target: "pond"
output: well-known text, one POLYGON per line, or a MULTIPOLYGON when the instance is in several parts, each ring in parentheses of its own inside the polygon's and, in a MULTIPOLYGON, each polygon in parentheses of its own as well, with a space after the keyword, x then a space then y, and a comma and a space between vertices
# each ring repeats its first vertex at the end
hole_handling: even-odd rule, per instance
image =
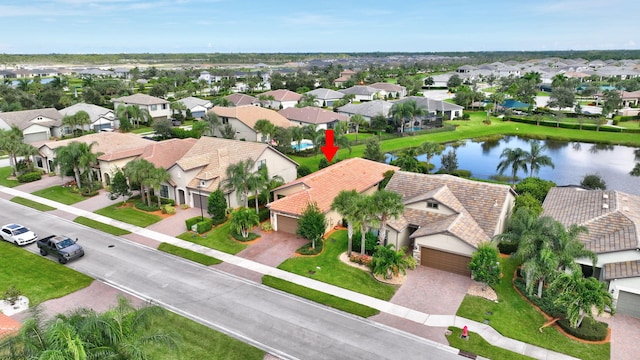
MULTIPOLYGON (((546 140, 540 142, 548 147, 544 154, 552 158, 555 168, 543 167, 536 176, 546 180, 554 181, 558 185, 579 185, 584 176, 588 174, 597 174, 605 181, 608 190, 617 190, 633 194, 640 195, 640 177, 634 177, 629 174, 636 162, 635 151, 640 148, 622 146, 546 140)), ((500 140, 494 141, 475 142, 470 140, 462 141, 456 149, 459 169, 470 170, 473 178, 488 179, 497 174, 496 168, 501 160, 500 155, 505 148, 520 148, 526 151, 530 150, 529 139, 512 136, 507 136, 500 140)), ((435 165, 434 172, 441 167, 441 156, 436 156, 430 160, 435 165)), ((529 176, 521 171, 517 173, 520 179, 529 176)), ((426 155, 419 155, 418 160, 426 162, 426 155)), ((452 145, 447 145, 444 154, 453 149, 452 145)), ((387 154, 387 160, 393 159, 393 155, 387 154)), ((508 170, 503 174, 510 176, 512 171, 508 170)))

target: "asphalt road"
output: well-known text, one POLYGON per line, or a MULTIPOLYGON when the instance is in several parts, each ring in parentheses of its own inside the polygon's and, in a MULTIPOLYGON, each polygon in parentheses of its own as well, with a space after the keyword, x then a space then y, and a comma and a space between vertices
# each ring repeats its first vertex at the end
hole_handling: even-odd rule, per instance
MULTIPOLYGON (((86 253, 84 257, 65 265, 93 277, 104 281, 215 329, 219 330, 276 355, 288 359, 461 359, 456 351, 431 341, 383 325, 310 302, 270 288, 133 243, 128 240, 102 233, 46 213, 43 213, 0 199, 3 210, 0 214, 0 224, 17 222, 29 227, 42 237, 52 234, 63 234, 73 238, 78 238, 86 253)), ((25 246, 25 251, 37 252, 36 244, 25 246)))

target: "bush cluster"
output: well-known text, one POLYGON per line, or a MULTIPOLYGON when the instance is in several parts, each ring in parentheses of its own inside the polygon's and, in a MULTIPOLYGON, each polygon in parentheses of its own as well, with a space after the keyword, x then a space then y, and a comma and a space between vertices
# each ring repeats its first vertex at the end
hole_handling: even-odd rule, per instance
POLYGON ((161 210, 163 214, 175 214, 176 210, 177 209, 173 206, 169 204, 164 204, 166 205, 161 206, 161 210))
POLYGON ((41 179, 41 173, 38 171, 32 171, 34 172, 29 172, 18 176, 17 179, 19 183, 26 183, 36 181, 41 179))
POLYGON ((185 220, 185 224, 188 231, 191 231, 192 226, 196 224, 201 221, 201 217, 200 216, 196 216, 196 217, 189 218, 185 220))
POLYGON ((196 230, 198 234, 201 234, 206 232, 212 229, 213 226, 210 218, 204 218, 204 220, 196 223, 196 230))
POLYGON ((160 209, 157 205, 156 203, 152 203, 151 206, 150 206, 143 202, 136 202, 135 205, 136 208, 143 211, 151 212, 156 211, 160 209))
POLYGON ((302 255, 315 255, 321 253, 323 248, 323 242, 321 241, 316 241, 315 244, 315 248, 311 247, 312 243, 310 242, 306 244, 299 248, 296 252, 302 255))
POLYGON ((518 243, 503 242, 499 242, 497 246, 500 253, 505 254, 512 254, 516 252, 518 247, 518 243))
POLYGON ((270 212, 268 208, 260 208, 259 211, 259 221, 262 222, 263 222, 269 219, 270 212))
POLYGON ((243 238, 241 234, 239 234, 234 231, 232 231, 231 234, 234 239, 242 242, 246 242, 254 240, 258 238, 259 236, 258 234, 251 232, 249 232, 247 238, 243 238))
POLYGON ((564 331, 571 335, 581 339, 593 341, 599 341, 603 340, 607 337, 608 333, 608 325, 605 323, 597 321, 587 317, 585 317, 582 322, 580 326, 576 328, 571 327, 570 322, 566 319, 560 319, 557 323, 564 331))
POLYGON ((371 266, 372 257, 367 255, 353 254, 350 257, 350 261, 355 263, 369 267, 371 266))

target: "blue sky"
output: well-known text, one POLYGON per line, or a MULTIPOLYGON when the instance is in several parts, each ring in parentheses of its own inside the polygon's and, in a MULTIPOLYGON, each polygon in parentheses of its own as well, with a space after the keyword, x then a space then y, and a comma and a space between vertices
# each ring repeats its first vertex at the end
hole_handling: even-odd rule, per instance
POLYGON ((640 0, 417 0, 267 1, 235 0, 3 0, 0 4, 0 53, 105 53, 262 52, 353 52, 386 51, 425 52, 464 51, 521 51, 619 49, 640 49, 640 0))

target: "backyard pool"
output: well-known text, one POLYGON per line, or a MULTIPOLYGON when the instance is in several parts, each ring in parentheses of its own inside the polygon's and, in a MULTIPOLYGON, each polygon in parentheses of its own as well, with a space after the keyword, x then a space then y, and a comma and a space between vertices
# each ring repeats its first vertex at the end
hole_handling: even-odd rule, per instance
POLYGON ((313 143, 311 140, 305 139, 298 144, 298 142, 292 142, 291 144, 292 148, 296 151, 300 151, 308 149, 313 148, 313 143))

